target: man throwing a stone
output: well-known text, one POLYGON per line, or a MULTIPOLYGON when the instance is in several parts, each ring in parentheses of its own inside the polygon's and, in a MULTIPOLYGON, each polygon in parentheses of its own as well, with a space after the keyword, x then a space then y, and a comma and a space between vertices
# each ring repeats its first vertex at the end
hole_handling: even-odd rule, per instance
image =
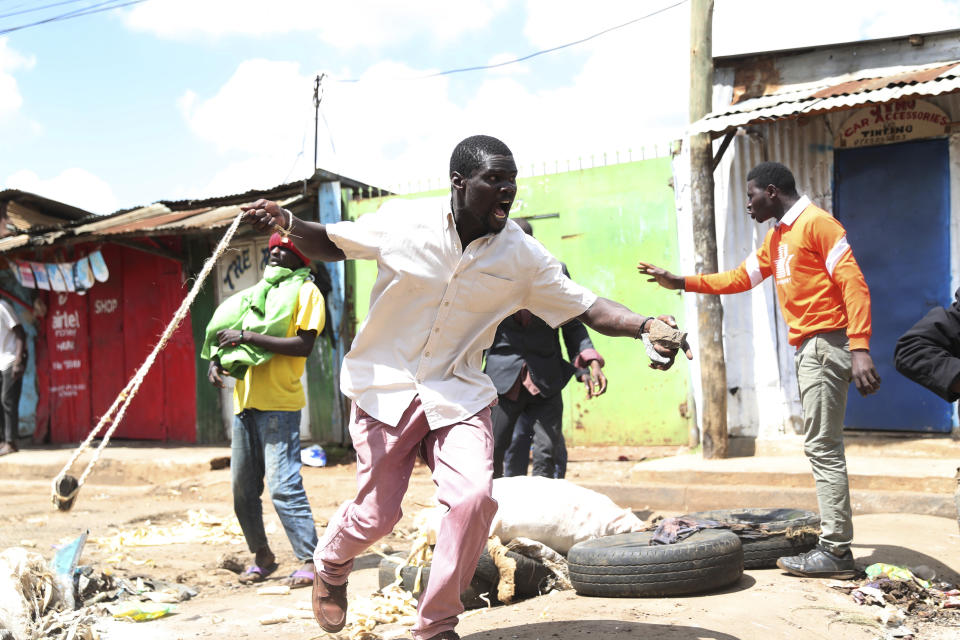
MULTIPOLYGON (((448 510, 440 525, 428 586, 419 601, 414 640, 456 640, 457 617, 463 610, 459 595, 469 585, 497 507, 491 496, 493 443, 489 409, 498 392, 482 370, 482 351, 491 345, 499 321, 520 309, 528 309, 555 327, 574 317, 605 335, 639 338, 652 319, 598 296, 564 276, 559 262, 508 218, 517 190, 517 166, 508 147, 490 136, 473 136, 456 145, 450 161, 451 198, 423 201, 394 200, 356 221, 323 225, 299 220, 273 202, 261 200, 246 208, 247 220, 262 231, 279 225, 292 234, 307 257, 323 260, 366 259, 377 261, 378 273, 372 290, 369 312, 342 364, 341 389, 352 401, 350 432, 357 455, 358 494, 332 517, 315 554, 317 572, 313 595, 314 614, 323 629, 334 634, 344 626, 347 605, 346 584, 355 557, 391 530, 401 517, 401 503, 418 455, 425 459, 438 490, 438 499, 448 510)), ((650 366, 669 369, 677 350, 659 348, 668 361, 650 366)))

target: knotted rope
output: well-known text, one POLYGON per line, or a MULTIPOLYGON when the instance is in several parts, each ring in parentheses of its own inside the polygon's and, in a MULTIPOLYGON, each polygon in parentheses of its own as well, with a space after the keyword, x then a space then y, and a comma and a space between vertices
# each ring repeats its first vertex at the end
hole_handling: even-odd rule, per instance
POLYGON ((241 212, 233 221, 213 253, 205 262, 190 291, 184 299, 153 349, 86 438, 79 446, 52 482, 52 503, 62 510, 66 510, 70 508, 75 497, 96 464, 114 432, 120 424, 127 409, 136 394, 157 357, 181 323, 217 261, 227 249, 245 213, 241 212), (86 449, 104 426, 110 425, 75 486, 68 489, 60 483, 67 477, 67 472, 86 449), (65 489, 66 495, 61 495, 61 489, 65 489))

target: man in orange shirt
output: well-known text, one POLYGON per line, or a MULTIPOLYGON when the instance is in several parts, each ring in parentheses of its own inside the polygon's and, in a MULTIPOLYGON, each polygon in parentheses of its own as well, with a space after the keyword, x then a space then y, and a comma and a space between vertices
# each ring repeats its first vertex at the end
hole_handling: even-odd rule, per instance
POLYGON ((797 193, 793 174, 782 164, 767 161, 753 168, 747 176, 747 214, 759 224, 775 218, 775 226, 768 231, 761 247, 736 269, 717 274, 681 277, 648 263, 640 262, 637 269, 665 288, 712 294, 746 292, 773 274, 780 308, 789 329, 789 343, 797 348, 795 360, 804 416, 805 443, 804 449, 813 469, 821 518, 820 544, 803 555, 779 558, 778 567, 797 576, 852 578, 856 568, 849 548, 853 538, 852 515, 842 433, 848 387, 852 378, 862 396, 873 394, 881 383, 868 350, 871 331, 869 290, 848 243, 844 228, 833 216, 797 193))

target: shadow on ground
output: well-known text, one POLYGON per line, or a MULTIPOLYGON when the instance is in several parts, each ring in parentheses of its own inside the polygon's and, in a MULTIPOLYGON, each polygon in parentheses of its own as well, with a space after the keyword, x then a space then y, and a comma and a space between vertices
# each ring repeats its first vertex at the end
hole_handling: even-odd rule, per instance
POLYGON ((464 635, 462 640, 532 640, 544 638, 550 639, 555 638, 560 640, 610 638, 654 640, 741 640, 735 636, 699 627, 676 625, 646 624, 642 623, 604 620, 582 620, 549 622, 507 627, 464 635))

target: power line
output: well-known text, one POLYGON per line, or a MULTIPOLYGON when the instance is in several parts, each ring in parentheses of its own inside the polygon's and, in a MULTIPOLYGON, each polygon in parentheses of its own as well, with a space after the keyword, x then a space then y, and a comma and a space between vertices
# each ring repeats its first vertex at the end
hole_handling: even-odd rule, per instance
MULTIPOLYGON (((595 33, 583 38, 546 49, 537 51, 527 55, 499 63, 458 68, 415 76, 408 77, 407 80, 418 80, 460 73, 492 69, 502 67, 521 62, 543 55, 584 43, 599 37, 642 21, 684 4, 690 0, 680 0, 680 1, 645 15, 595 33)), ((355 83, 360 82, 362 78, 338 79, 332 78, 335 82, 346 83, 355 83)))
POLYGON ((34 12, 58 6, 69 4, 73 4, 86 0, 60 0, 62 1, 50 4, 35 6, 25 9, 19 8, 25 5, 20 5, 16 8, 20 10, 9 12, 4 14, 0 14, 0 19, 34 12))
POLYGON ((13 32, 28 28, 59 21, 93 14, 138 4, 147 0, 128 0, 124 2, 117 0, 105 0, 89 6, 40 20, 12 27, 0 29, 0 36, 13 32))

